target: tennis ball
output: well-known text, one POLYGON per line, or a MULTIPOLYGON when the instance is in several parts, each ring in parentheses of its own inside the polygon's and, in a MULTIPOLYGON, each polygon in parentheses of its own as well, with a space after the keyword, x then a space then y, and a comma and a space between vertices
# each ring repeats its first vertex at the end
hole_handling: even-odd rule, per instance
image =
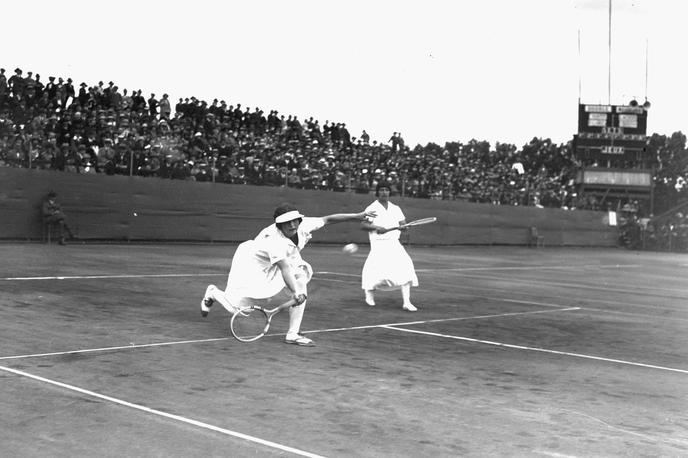
POLYGON ((342 248, 342 250, 345 254, 349 254, 350 255, 355 253, 358 251, 358 247, 359 246, 354 243, 349 243, 342 248))

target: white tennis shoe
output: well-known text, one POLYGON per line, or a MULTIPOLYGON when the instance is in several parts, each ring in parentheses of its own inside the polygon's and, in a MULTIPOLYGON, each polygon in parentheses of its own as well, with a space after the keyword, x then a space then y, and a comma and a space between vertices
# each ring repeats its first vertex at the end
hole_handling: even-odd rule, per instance
POLYGON ((315 346, 314 341, 300 334, 294 335, 296 336, 287 335, 285 339, 285 343, 289 344, 293 344, 301 346, 315 346))
POLYGON ((203 317, 207 317, 210 308, 213 305, 214 301, 212 298, 204 297, 200 304, 201 316, 203 317))
POLYGON ((415 312, 418 310, 413 304, 409 303, 408 304, 404 304, 402 307, 403 310, 410 312, 415 312))

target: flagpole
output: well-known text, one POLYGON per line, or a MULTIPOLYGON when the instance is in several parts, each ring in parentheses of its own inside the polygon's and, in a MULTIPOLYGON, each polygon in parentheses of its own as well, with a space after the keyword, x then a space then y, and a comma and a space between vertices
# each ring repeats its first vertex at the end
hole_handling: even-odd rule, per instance
POLYGON ((612 37, 612 30, 611 32, 612 24, 612 0, 609 0, 608 29, 608 104, 611 105, 611 59, 612 37))

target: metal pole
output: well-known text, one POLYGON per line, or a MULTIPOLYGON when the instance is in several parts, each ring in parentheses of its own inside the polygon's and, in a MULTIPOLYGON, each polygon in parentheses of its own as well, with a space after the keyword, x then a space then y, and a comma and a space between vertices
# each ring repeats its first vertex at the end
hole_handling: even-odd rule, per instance
POLYGON ((581 99, 582 85, 582 77, 581 72, 582 64, 581 49, 581 45, 580 28, 578 31, 578 59, 579 59, 578 63, 579 67, 578 72, 579 70, 578 83, 578 103, 580 104, 581 99))
POLYGON ((133 176, 133 150, 134 149, 130 150, 130 176, 133 176))
POLYGON ((609 0, 609 7, 608 30, 608 104, 611 105, 611 58, 612 36, 611 28, 612 26, 612 0, 609 0))
POLYGON ((648 59, 649 45, 649 41, 650 40, 646 39, 646 50, 645 61, 646 59, 645 66, 645 100, 647 103, 648 87, 648 59))

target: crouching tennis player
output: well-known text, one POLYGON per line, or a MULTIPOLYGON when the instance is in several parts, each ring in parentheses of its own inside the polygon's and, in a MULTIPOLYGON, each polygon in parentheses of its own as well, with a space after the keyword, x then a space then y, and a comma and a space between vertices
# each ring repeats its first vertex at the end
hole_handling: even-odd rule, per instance
POLYGON ((285 203, 279 205, 274 212, 275 223, 263 229, 255 239, 244 242, 238 246, 232 261, 228 276, 226 289, 222 291, 214 285, 208 286, 201 304, 201 315, 206 317, 213 302, 219 302, 232 314, 239 309, 253 305, 264 306, 279 296, 284 296, 284 300, 293 297, 299 305, 289 308, 289 327, 285 339, 285 343, 307 346, 314 345, 313 341, 299 333, 307 298, 307 285, 313 274, 312 267, 301 256, 300 252, 310 240, 313 232, 329 224, 354 220, 362 221, 375 216, 375 212, 347 213, 334 214, 321 217, 305 217, 291 204, 285 203))

